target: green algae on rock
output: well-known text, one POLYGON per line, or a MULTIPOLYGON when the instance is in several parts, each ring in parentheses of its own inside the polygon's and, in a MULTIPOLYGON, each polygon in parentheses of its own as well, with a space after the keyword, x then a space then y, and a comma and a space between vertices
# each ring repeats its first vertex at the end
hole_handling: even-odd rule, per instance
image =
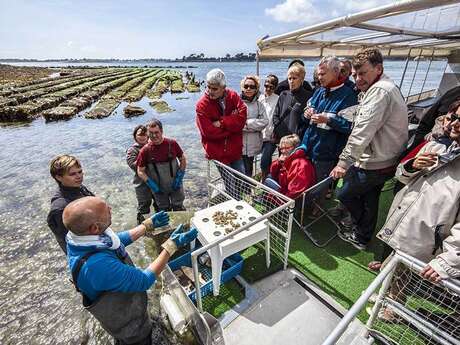
MULTIPOLYGON (((179 71, 169 69, 144 67, 127 67, 87 68, 69 69, 61 70, 62 74, 56 71, 53 76, 27 82, 11 82, 0 88, 0 121, 8 122, 15 121, 30 121, 40 116, 44 117, 46 121, 51 121, 69 119, 97 102, 83 117, 91 119, 110 116, 122 101, 135 102, 146 96, 152 99, 156 99, 166 92, 181 93, 185 91, 194 92, 199 91, 199 83, 195 82, 193 73, 186 74, 185 78, 179 71)), ((165 101, 150 105, 159 113, 175 111, 165 101)), ((131 116, 128 110, 127 116, 131 116)))
POLYGON ((142 115, 147 111, 141 107, 128 104, 123 110, 125 117, 129 117, 142 115))

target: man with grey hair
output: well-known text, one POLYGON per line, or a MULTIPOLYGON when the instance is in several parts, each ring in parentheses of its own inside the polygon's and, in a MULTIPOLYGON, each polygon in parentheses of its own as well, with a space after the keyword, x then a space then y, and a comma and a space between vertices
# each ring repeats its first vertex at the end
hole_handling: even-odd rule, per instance
POLYGON ((224 72, 219 69, 213 69, 207 73, 206 79, 207 85, 206 91, 199 100, 196 106, 196 123, 201 135, 202 144, 206 154, 206 158, 212 160, 216 160, 244 173, 244 167, 242 159, 243 137, 243 129, 246 123, 247 113, 247 108, 238 93, 226 87, 226 81, 224 72))
POLYGON ((303 119, 308 126, 303 137, 302 143, 306 148, 306 154, 312 161, 315 167, 317 182, 327 177, 337 162, 339 156, 347 141, 348 136, 351 131, 352 119, 343 115, 343 110, 357 104, 357 95, 348 87, 344 86, 340 73, 340 62, 335 56, 329 56, 323 58, 317 67, 317 74, 321 86, 316 90, 308 102, 305 111, 303 119))

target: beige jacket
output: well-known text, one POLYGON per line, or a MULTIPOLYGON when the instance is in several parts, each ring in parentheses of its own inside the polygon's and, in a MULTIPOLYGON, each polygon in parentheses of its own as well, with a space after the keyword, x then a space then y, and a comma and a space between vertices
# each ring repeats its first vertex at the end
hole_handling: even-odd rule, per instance
MULTIPOLYGON (((408 168, 412 163, 414 159, 398 166, 397 177, 400 181, 407 184, 395 197, 387 217, 386 223, 377 236, 394 248, 409 254, 425 262, 429 262, 430 266, 443 278, 451 277, 456 278, 460 276, 460 153, 458 153, 453 160, 447 163, 438 162, 431 169, 411 172, 408 168), (442 246, 436 247, 435 238, 442 246)), ((419 155, 423 152, 434 152, 441 153, 446 151, 445 146, 434 142, 429 142, 420 150, 419 155)))
POLYGON ((396 165, 399 157, 405 148, 408 140, 408 120, 407 107, 399 89, 384 73, 379 80, 366 91, 357 109, 357 113, 352 131, 348 139, 347 143, 340 156, 338 165, 343 168, 347 169, 354 164, 364 169, 373 170, 387 168, 396 165))

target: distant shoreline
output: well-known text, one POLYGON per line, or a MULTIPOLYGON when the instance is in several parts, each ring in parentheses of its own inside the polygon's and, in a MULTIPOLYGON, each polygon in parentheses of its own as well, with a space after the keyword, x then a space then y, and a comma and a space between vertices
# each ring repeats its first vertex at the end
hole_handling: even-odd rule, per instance
MULTIPOLYGON (((51 63, 55 62, 60 63, 73 63, 77 64, 94 63, 119 63, 123 64, 130 63, 191 63, 189 62, 198 63, 221 62, 256 62, 255 59, 213 58, 206 58, 202 59, 188 59, 184 60, 180 59, 115 59, 0 59, 0 63, 27 63, 31 62, 46 63, 51 63)), ((281 61, 287 59, 261 59, 261 61, 281 61)), ((308 58, 303 60, 312 60, 314 59, 308 58)))

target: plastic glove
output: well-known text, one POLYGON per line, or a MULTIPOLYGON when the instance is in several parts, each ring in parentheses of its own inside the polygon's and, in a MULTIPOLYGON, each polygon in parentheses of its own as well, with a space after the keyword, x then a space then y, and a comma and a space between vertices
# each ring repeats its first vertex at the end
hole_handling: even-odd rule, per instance
POLYGON ((170 239, 174 241, 177 246, 177 247, 181 247, 189 243, 195 239, 197 238, 198 233, 197 229, 193 227, 189 231, 185 232, 183 232, 183 224, 182 224, 177 227, 175 231, 171 234, 170 239))
POLYGON ((160 192, 160 188, 159 187, 155 181, 149 177, 148 178, 146 182, 146 183, 150 189, 151 189, 153 193, 158 193, 160 192))
POLYGON ((177 169, 176 175, 173 181, 172 185, 172 189, 174 190, 178 190, 181 186, 183 182, 184 174, 185 176, 185 171, 180 169, 178 171, 177 169))
POLYGON ((181 223, 171 235, 169 239, 162 244, 161 247, 168 252, 171 257, 177 250, 177 248, 185 245, 195 239, 197 238, 198 232, 196 228, 193 228, 186 232, 182 232, 183 230, 183 226, 181 223))
POLYGON ((160 212, 154 214, 151 218, 154 226, 157 227, 161 227, 167 225, 169 222, 169 214, 164 211, 160 211, 160 212))
POLYGON ((157 213, 156 213, 151 217, 143 221, 142 224, 146 227, 146 231, 148 232, 152 231, 156 228, 164 226, 168 224, 169 222, 169 215, 165 211, 161 211, 157 213))

